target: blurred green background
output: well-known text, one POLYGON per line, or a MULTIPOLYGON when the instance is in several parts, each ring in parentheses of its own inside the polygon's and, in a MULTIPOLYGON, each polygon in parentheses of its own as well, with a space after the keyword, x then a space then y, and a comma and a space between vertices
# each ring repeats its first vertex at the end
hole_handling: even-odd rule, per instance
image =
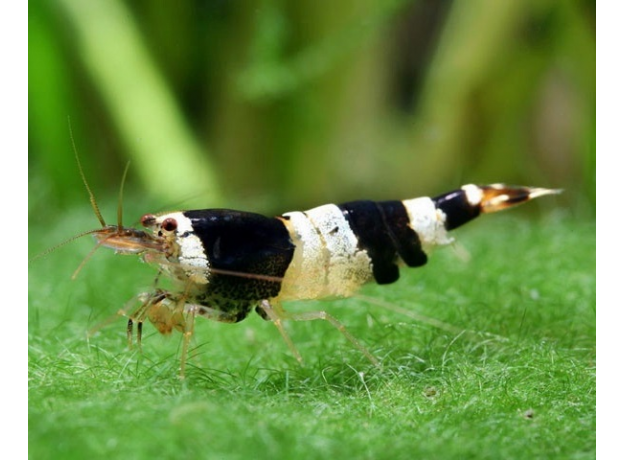
POLYGON ((97 195, 115 196, 125 164, 131 160, 128 197, 146 197, 165 208, 228 206, 273 213, 354 199, 387 199, 439 194, 464 183, 505 182, 567 189, 557 203, 592 217, 595 210, 595 2, 558 0, 385 1, 295 2, 275 0, 167 2, 102 0, 29 1, 29 214, 38 221, 69 205, 87 202, 72 150, 68 119, 89 180, 97 195))

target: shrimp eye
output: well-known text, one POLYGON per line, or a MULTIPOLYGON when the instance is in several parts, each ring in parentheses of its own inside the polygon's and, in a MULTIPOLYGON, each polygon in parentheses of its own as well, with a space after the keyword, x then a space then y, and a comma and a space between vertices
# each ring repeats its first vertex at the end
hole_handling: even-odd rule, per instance
POLYGON ((143 216, 142 216, 140 221, 141 221, 142 226, 149 228, 149 227, 153 227, 156 221, 156 216, 152 214, 147 214, 143 216))
POLYGON ((166 231, 171 232, 177 229, 177 221, 173 218, 167 218, 165 219, 164 219, 161 225, 161 228, 166 231))

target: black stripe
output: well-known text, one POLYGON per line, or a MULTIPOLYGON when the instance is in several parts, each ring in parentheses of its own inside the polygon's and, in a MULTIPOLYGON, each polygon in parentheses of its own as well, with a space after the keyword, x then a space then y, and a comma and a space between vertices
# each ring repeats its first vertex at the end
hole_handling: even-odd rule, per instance
POLYGON ((372 261, 373 275, 378 284, 387 284, 396 281, 399 277, 399 270, 397 264, 397 252, 395 248, 387 226, 376 203, 372 201, 355 201, 338 205, 358 240, 358 246, 366 251, 372 261))
POLYGON ((419 237, 410 224, 410 219, 405 206, 402 201, 394 200, 392 201, 383 201, 376 204, 381 212, 382 216, 392 238, 394 246, 402 260, 410 267, 418 267, 427 263, 427 256, 423 250, 421 244, 419 237))
MULTIPOLYGON (((211 267, 243 274, 257 274, 275 277, 283 277, 293 257, 295 247, 286 228, 281 220, 253 213, 222 209, 186 211, 182 213, 191 220, 193 232, 201 241, 211 267)), ((213 273, 206 287, 206 294, 213 297, 257 301, 277 296, 281 288, 281 282, 245 277, 213 273)))
POLYGON ((446 214, 445 229, 452 230, 462 225, 479 216, 480 212, 480 204, 474 205, 470 204, 464 190, 460 189, 439 196, 433 199, 435 206, 446 214))

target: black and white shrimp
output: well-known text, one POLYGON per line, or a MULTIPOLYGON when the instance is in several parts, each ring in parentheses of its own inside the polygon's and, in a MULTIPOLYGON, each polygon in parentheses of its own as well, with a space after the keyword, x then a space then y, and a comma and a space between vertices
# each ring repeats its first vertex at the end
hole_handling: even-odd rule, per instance
POLYGON ((227 209, 207 209, 143 215, 141 222, 147 231, 112 225, 91 232, 101 245, 121 253, 140 254, 144 261, 158 265, 161 274, 173 280, 174 288, 140 295, 141 307, 130 316, 128 334, 132 333, 133 321, 140 326, 145 318, 150 319, 162 334, 177 329, 185 334, 181 371, 183 375, 187 348, 196 315, 217 321, 234 323, 243 320, 253 311, 276 325, 297 359, 302 359, 283 327, 283 321, 327 320, 340 331, 376 365, 378 361, 332 316, 324 311, 294 313, 283 310, 282 303, 293 300, 350 297, 365 283, 390 284, 399 279, 399 266, 416 267, 425 266, 432 248, 451 243, 450 231, 485 213, 497 212, 542 196, 560 192, 552 189, 494 185, 468 185, 433 198, 424 197, 399 201, 354 201, 336 205, 328 204, 305 211, 288 212, 275 217, 227 209))

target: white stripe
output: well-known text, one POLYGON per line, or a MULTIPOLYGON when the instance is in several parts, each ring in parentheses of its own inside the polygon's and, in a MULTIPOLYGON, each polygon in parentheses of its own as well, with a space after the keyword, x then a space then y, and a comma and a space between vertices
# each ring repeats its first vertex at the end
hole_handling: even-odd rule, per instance
POLYGON ((343 297, 352 295, 356 289, 371 279, 372 274, 371 261, 366 252, 358 248, 358 241, 341 210, 336 205, 330 204, 308 210, 304 213, 298 212, 287 213, 283 216, 290 218, 287 225, 296 246, 294 259, 286 273, 280 296, 280 300, 307 299, 334 296, 343 297))
POLYGON ((476 206, 481 204, 483 197, 483 192, 481 188, 473 184, 469 184, 461 187, 461 188, 465 193, 468 203, 473 206, 476 206))
POLYGON ((446 220, 446 216, 444 212, 436 208, 434 202, 428 197, 422 197, 403 201, 409 217, 411 226, 417 233, 424 250, 429 251, 434 246, 448 244, 452 242, 453 238, 449 237, 444 225, 446 220))
POLYGON ((163 215, 159 215, 156 220, 159 227, 166 218, 174 218, 177 222, 177 228, 175 232, 175 241, 179 248, 179 254, 177 258, 177 263, 173 265, 163 265, 163 269, 179 280, 187 280, 192 283, 201 284, 207 284, 209 276, 209 262, 206 256, 203 245, 199 237, 193 233, 193 227, 190 219, 180 212, 176 212, 163 215), (180 269, 181 267, 184 271, 185 276, 181 276, 180 269))
POLYGON ((287 218, 283 221, 290 234, 295 246, 293 258, 283 278, 280 294, 281 299, 310 299, 320 297, 325 288, 326 269, 326 254, 324 244, 318 232, 307 217, 301 212, 292 212, 283 215, 287 218))

